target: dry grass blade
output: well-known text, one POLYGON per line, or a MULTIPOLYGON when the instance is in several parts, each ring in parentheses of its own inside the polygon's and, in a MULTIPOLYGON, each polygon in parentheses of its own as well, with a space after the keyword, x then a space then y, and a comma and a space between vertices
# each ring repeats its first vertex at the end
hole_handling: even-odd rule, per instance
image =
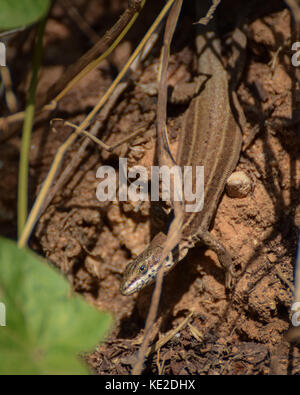
MULTIPOLYGON (((187 324, 191 317, 192 317, 193 313, 191 312, 177 327, 171 330, 164 336, 158 340, 155 344, 155 345, 149 347, 147 351, 146 356, 148 356, 153 353, 158 351, 161 348, 169 341, 187 324)), ((191 325, 189 324, 188 324, 189 326, 191 325)))
POLYGON ((100 99, 97 104, 76 129, 74 133, 61 145, 57 152, 53 162, 39 194, 36 199, 18 243, 19 247, 22 247, 26 244, 44 206, 44 202, 47 197, 48 192, 53 183, 59 167, 67 150, 75 141, 80 133, 88 127, 96 115, 111 96, 114 91, 129 69, 129 68, 140 52, 144 47, 162 20, 173 3, 174 0, 169 0, 162 10, 141 41, 120 72, 106 92, 100 99))
POLYGON ((163 360, 161 364, 160 361, 160 353, 158 349, 157 356, 157 362, 156 362, 158 369, 158 375, 162 375, 164 370, 165 362, 165 357, 163 360))
POLYGON ((141 8, 144 4, 146 0, 132 0, 128 2, 128 7, 109 31, 107 31, 103 38, 98 42, 74 64, 70 66, 60 79, 55 83, 47 93, 43 101, 41 99, 40 108, 44 105, 51 102, 53 100, 56 102, 60 100, 69 89, 74 85, 88 72, 98 65, 104 56, 106 57, 119 43, 130 28, 135 20, 141 8), (102 54, 100 58, 98 54, 102 54))
POLYGON ((296 0, 285 0, 285 3, 289 6, 291 10, 295 20, 298 25, 300 25, 300 7, 296 0))
POLYGON ((202 18, 196 23, 200 24, 207 25, 209 22, 213 17, 213 15, 217 7, 221 1, 222 0, 213 0, 212 3, 212 4, 205 17, 202 18))
MULTIPOLYGON (((134 23, 146 1, 147 0, 128 0, 128 7, 113 26, 105 34, 91 49, 82 56, 73 64, 68 67, 68 68, 54 85, 50 87, 43 97, 41 97, 38 105, 36 108, 36 114, 48 110, 54 110, 58 101, 89 72, 95 68, 98 64, 112 52, 124 37, 134 23)), ((0 124, 3 123, 15 122, 23 120, 24 116, 24 112, 20 112, 9 116, 4 119, 0 119, 0 124)))
MULTIPOLYGON (((115 148, 121 145, 140 133, 142 131, 137 131, 128 137, 120 141, 113 146, 109 146, 97 138, 95 137, 108 117, 112 109, 119 98, 128 87, 130 80, 127 78, 118 84, 112 93, 107 102, 101 110, 97 117, 97 120, 90 132, 84 131, 81 132, 90 138, 84 140, 77 152, 62 173, 59 178, 49 192, 45 200, 42 211, 46 209, 56 194, 69 179, 72 175, 72 171, 78 166, 85 151, 90 142, 89 139, 98 144, 102 148, 108 151, 111 151, 115 148)), ((131 72, 135 72, 140 61, 145 59, 153 47, 158 37, 157 33, 153 33, 149 40, 148 44, 145 47, 142 52, 142 56, 137 57, 130 66, 131 72)), ((75 128, 78 126, 65 121, 65 124, 75 128)))
MULTIPOLYGON (((85 138, 80 147, 74 156, 73 156, 71 161, 66 167, 60 175, 58 179, 49 192, 46 197, 41 211, 42 212, 47 208, 56 194, 68 181, 72 176, 72 171, 78 166, 81 161, 82 157, 88 146, 91 140, 85 138)), ((120 83, 117 87, 111 96, 108 101, 99 114, 99 118, 96 122, 91 129, 89 134, 92 136, 95 136, 109 115, 112 108, 115 104, 119 97, 124 91, 128 85, 125 83, 120 83)))
POLYGON ((203 335, 200 331, 199 332, 197 328, 190 324, 188 324, 188 326, 192 334, 196 339, 197 340, 200 342, 202 342, 203 338, 203 335))

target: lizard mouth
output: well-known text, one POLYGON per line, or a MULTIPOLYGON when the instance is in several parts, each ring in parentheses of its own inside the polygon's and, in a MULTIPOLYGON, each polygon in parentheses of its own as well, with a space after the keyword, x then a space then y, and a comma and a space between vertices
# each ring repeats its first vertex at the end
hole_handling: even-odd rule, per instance
POLYGON ((132 294, 138 291, 142 288, 154 282, 155 276, 154 274, 152 275, 149 274, 148 276, 142 279, 135 280, 123 282, 120 287, 120 291, 122 295, 127 296, 132 294))
POLYGON ((130 289, 132 288, 125 283, 122 283, 120 287, 120 291, 123 296, 127 296, 130 295, 135 292, 135 289, 130 289))
POLYGON ((122 282, 120 287, 120 291, 122 295, 127 296, 132 294, 138 291, 148 285, 152 284, 155 280, 157 272, 156 270, 150 270, 145 276, 138 278, 131 279, 127 279, 127 280, 122 282))

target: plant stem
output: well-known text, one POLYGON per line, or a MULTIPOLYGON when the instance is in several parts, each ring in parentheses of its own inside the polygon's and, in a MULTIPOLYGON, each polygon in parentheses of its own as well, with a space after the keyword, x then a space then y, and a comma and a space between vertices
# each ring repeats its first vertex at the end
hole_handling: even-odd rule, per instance
POLYGON ((22 139, 20 153, 19 171, 18 192, 18 238, 21 234, 27 217, 28 203, 28 182, 29 156, 31 136, 35 107, 35 96, 38 80, 38 72, 41 64, 42 56, 42 44, 46 21, 46 17, 38 24, 37 35, 34 50, 31 81, 26 104, 25 117, 23 125, 22 139))

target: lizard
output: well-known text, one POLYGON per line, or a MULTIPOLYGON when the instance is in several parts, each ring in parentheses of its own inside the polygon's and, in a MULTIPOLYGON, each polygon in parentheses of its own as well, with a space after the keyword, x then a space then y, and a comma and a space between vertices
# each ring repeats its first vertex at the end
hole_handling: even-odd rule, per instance
MULTIPOLYGON (((216 24, 214 18, 205 26, 197 27, 196 46, 198 63, 196 72, 207 77, 205 84, 191 101, 184 117, 176 157, 176 163, 180 166, 204 166, 204 205, 202 210, 198 212, 185 212, 183 225, 181 231, 181 238, 178 244, 166 257, 164 261, 164 275, 168 273, 176 264, 184 258, 190 248, 200 241, 216 253, 220 262, 226 271, 225 280, 226 288, 231 289, 233 273, 231 256, 223 244, 219 241, 209 232, 209 228, 225 186, 227 179, 235 168, 240 155, 242 138, 240 128, 233 115, 230 102, 228 76, 220 58, 221 44, 216 31, 216 24)), ((158 272, 162 264, 161 257, 167 238, 165 233, 159 232, 153 239, 148 247, 135 259, 126 266, 120 288, 122 295, 130 295, 155 281, 158 272)), ((193 171, 192 182, 195 182, 195 171, 193 171)))

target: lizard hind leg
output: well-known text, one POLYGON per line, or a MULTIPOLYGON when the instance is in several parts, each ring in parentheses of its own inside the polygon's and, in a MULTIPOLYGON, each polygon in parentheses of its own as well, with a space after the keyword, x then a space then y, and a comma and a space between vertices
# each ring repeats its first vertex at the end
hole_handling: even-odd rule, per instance
POLYGON ((233 279, 235 276, 233 269, 232 257, 224 245, 215 238, 210 232, 206 231, 200 231, 197 235, 197 239, 200 241, 217 254, 219 261, 225 270, 225 285, 228 290, 232 289, 233 285, 233 279))

